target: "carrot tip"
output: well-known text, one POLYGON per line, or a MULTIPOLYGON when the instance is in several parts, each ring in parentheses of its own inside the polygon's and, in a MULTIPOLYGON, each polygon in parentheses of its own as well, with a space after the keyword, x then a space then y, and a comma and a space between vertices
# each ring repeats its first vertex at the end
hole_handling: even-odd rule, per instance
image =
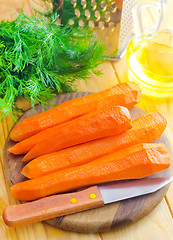
POLYGON ((13 147, 10 147, 8 150, 8 152, 13 153, 13 147))
POLYGON ((25 176, 26 178, 27 176, 27 171, 25 167, 24 167, 21 172, 21 174, 25 176))
POLYGON ((21 161, 23 162, 27 162, 31 160, 31 159, 28 155, 27 153, 22 159, 21 161))

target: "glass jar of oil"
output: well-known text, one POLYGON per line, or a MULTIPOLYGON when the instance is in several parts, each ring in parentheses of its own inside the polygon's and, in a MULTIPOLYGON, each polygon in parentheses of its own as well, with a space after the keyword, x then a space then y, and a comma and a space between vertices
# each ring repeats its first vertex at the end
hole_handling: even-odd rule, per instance
POLYGON ((143 94, 147 95, 151 95, 157 97, 173 97, 173 32, 171 28, 165 29, 158 28, 154 33, 148 33, 144 31, 139 34, 135 35, 131 40, 128 45, 126 54, 127 58, 128 67, 129 67, 128 75, 130 80, 134 81, 140 85, 142 89, 143 94))

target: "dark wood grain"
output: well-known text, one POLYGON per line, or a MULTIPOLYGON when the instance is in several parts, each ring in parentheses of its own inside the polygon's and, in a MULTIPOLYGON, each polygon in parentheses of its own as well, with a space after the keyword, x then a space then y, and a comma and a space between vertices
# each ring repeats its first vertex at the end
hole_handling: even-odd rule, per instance
MULTIPOLYGON (((45 221, 46 222, 51 225, 65 230, 79 232, 83 232, 88 233, 95 232, 93 233, 108 231, 116 227, 121 226, 125 224, 129 224, 134 222, 148 214, 158 205, 165 195, 169 186, 167 186, 154 193, 126 200, 121 201, 116 203, 109 204, 103 207, 74 214, 45 221)), ((8 179, 12 185, 19 182, 26 180, 26 178, 21 174, 21 170, 24 166, 26 164, 20 161, 23 156, 15 156, 7 151, 8 148, 15 144, 8 136, 5 146, 4 153, 4 168, 8 179)), ((84 93, 69 93, 57 96, 53 104, 56 105, 68 100, 90 94, 88 93, 84 93)), ((23 120, 28 117, 44 111, 44 109, 38 104, 33 111, 33 109, 28 110, 18 121, 19 122, 23 120)), ((130 113, 133 120, 145 113, 142 110, 136 107, 130 108, 130 113)), ((162 136, 154 142, 162 142, 171 150, 170 146, 165 134, 162 134, 162 136)), ((170 175, 170 169, 167 169, 149 177, 159 176, 163 176, 165 177, 170 175)), ((53 107, 47 106, 48 109, 53 107)))

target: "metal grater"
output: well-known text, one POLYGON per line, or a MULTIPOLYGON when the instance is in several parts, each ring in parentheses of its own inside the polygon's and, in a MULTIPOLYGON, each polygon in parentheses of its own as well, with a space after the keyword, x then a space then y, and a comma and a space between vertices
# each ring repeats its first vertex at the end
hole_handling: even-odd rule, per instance
POLYGON ((110 54, 114 53, 111 57, 112 60, 117 60, 122 57, 125 50, 128 42, 133 32, 132 9, 135 0, 59 0, 58 6, 63 6, 61 9, 61 20, 63 24, 69 22, 71 26, 76 25, 83 27, 87 25, 92 28, 95 32, 98 38, 103 41, 107 48, 106 55, 110 55, 110 54), (117 50, 115 54, 114 52, 117 50))

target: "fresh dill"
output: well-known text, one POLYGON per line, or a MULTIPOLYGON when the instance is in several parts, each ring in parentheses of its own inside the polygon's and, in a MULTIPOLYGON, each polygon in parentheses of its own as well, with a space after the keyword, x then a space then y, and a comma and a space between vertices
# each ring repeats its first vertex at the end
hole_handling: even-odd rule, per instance
POLYGON ((33 106, 37 103, 44 105, 50 103, 56 94, 74 91, 76 90, 76 79, 82 79, 87 80, 92 72, 96 74, 100 74, 96 67, 105 60, 104 59, 105 46, 94 38, 94 35, 90 29, 86 28, 81 29, 80 27, 69 28, 68 24, 63 27, 57 23, 58 16, 56 12, 48 18, 43 15, 27 16, 21 11, 17 18, 13 21, 1 21, 0 24, 0 106, 1 118, 10 112, 14 113, 17 108, 15 101, 21 97, 25 97, 31 104, 33 106))

